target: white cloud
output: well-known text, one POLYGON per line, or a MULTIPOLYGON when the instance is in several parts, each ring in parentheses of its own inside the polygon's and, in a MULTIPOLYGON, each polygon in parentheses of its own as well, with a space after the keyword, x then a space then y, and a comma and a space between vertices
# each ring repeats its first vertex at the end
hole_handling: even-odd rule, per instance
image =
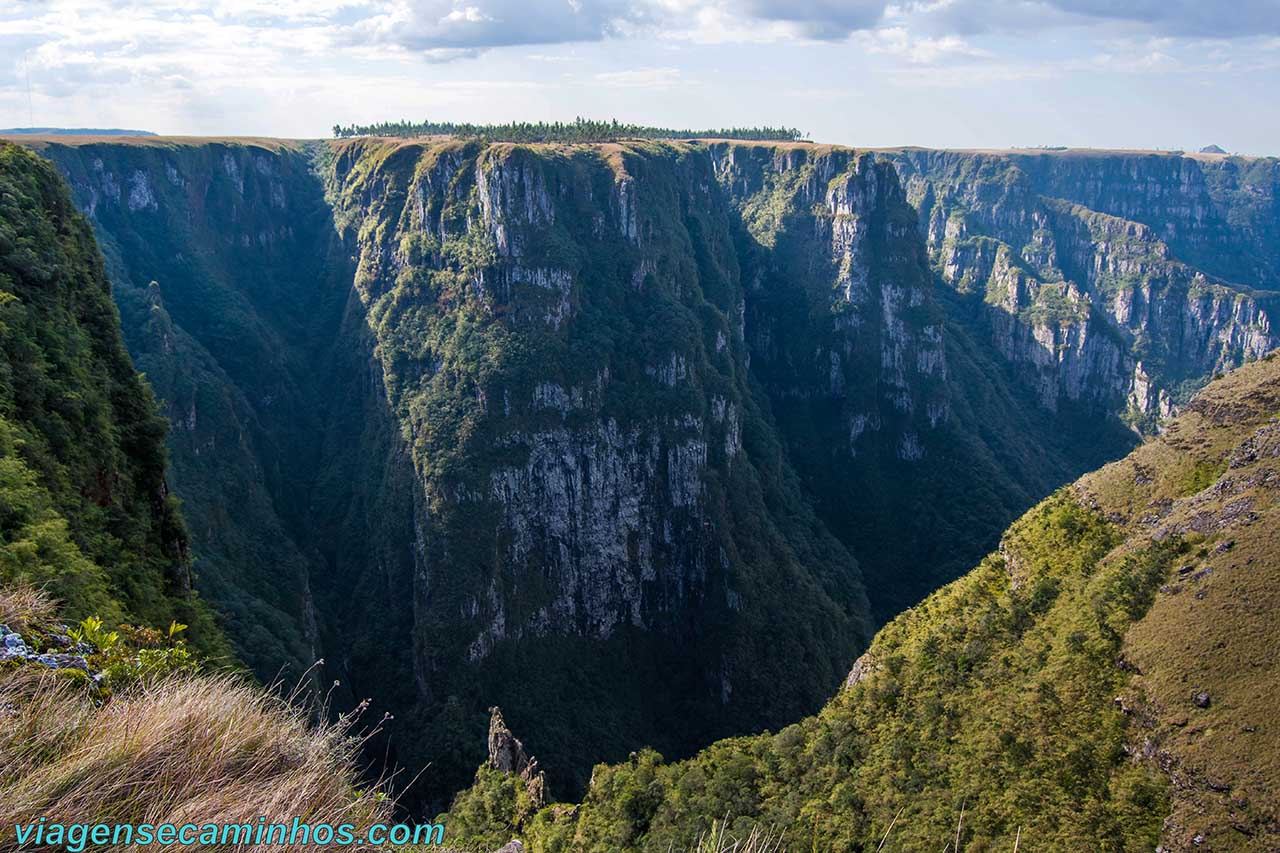
POLYGON ((932 31, 964 35, 985 32, 1041 31, 1067 27, 1102 29, 1119 26, 1147 34, 1205 38, 1237 38, 1280 34, 1280 4, 1275 0, 1233 0, 1229 4, 1207 0, 901 0, 888 11, 889 17, 908 20, 918 27, 932 31))
POLYGON ((314 133, 340 121, 367 121, 425 113, 474 121, 618 114, 635 120, 697 124, 772 119, 819 130, 835 113, 814 104, 835 103, 855 93, 861 104, 874 102, 877 88, 910 87, 910 104, 892 103, 882 113, 915 111, 926 90, 946 92, 946 98, 972 97, 978 115, 983 89, 1035 80, 1028 90, 1057 75, 1108 75, 1109 92, 1081 89, 1081 99, 1151 84, 1151 80, 1274 73, 1280 64, 1280 15, 1261 20, 1278 0, 1240 0, 1226 15, 1218 4, 1179 0, 0 0, 0 126, 28 121, 26 70, 30 73, 36 123, 101 124, 258 132, 309 127, 314 133), (1226 21, 1206 20, 1209 7, 1226 21), (1243 20, 1263 34, 1248 36, 1243 20))
POLYGON ((781 22, 794 26, 797 33, 803 37, 824 40, 837 40, 846 38, 853 32, 870 29, 878 24, 885 13, 888 0, 735 0, 730 7, 749 19, 781 22))
POLYGON ((1065 12, 1094 19, 1125 21, 1144 25, 1159 33, 1185 36, 1229 38, 1280 33, 1280 4, 1275 0, 1233 0, 1228 5, 1207 0, 1047 0, 1052 6, 1065 12))
POLYGON ((684 82, 681 78, 681 72, 676 68, 648 68, 611 72, 604 72, 594 75, 594 80, 608 87, 625 88, 665 89, 684 82))
POLYGON ((938 37, 916 36, 902 25, 874 30, 866 35, 862 42, 869 51, 900 57, 914 64, 933 64, 943 60, 968 59, 982 59, 990 56, 989 51, 976 47, 964 38, 952 35, 938 37))
POLYGON ((566 0, 392 0, 374 14, 356 22, 344 31, 348 41, 365 41, 417 51, 448 51, 463 52, 518 45, 545 44, 599 40, 619 32, 622 25, 643 19, 644 7, 625 0, 592 0, 588 2, 570 2, 566 0))

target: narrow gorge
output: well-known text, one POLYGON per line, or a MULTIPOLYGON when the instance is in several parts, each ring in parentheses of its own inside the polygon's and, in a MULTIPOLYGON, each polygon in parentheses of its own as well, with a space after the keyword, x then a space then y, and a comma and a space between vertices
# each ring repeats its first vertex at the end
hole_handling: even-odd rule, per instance
POLYGON ((185 504, 201 593, 224 615, 238 655, 265 679, 301 673, 323 657, 318 683, 339 682, 337 707, 368 697, 397 717, 384 746, 398 765, 430 769, 415 795, 438 805, 471 780, 494 704, 540 759, 554 791, 579 792, 594 765, 647 745, 678 758, 722 736, 780 727, 820 708, 879 625, 980 561, 1010 521, 1061 484, 1127 452, 1217 373, 1258 358, 1280 343, 1270 317, 1280 285, 1275 161, 1151 154, 872 152, 805 144, 708 141, 549 145, 359 138, 334 143, 153 138, 26 142, 60 169, 98 236, 129 349, 169 416, 170 486, 185 504))

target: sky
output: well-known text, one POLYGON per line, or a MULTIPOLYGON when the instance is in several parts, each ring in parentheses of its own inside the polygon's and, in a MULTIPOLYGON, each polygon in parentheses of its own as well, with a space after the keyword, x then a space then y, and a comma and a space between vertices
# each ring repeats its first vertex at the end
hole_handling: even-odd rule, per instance
POLYGON ((1194 150, 1212 143, 1243 154, 1280 154, 1280 0, 628 0, 0 0, 0 126, 128 127, 171 134, 327 137, 333 125, 403 119, 481 122, 567 120, 580 116, 685 128, 764 124, 799 128, 815 140, 861 146, 1004 147, 1050 145, 1194 150))

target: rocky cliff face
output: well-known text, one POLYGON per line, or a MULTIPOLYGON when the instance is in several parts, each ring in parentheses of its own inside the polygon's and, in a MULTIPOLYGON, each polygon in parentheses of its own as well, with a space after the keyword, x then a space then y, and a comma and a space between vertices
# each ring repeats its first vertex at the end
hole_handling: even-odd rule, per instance
POLYGON ((901 461, 918 461, 925 456, 923 437, 946 421, 949 407, 943 319, 915 232, 915 219, 890 165, 847 149, 724 143, 711 147, 718 178, 739 209, 744 233, 745 300, 754 366, 777 404, 829 402, 838 408, 838 429, 845 434, 850 458, 886 445, 879 433, 895 436, 888 449, 901 461))
MULTIPOLYGON (((1088 464, 1081 440, 1074 447, 1048 446, 1073 413, 1029 414, 1040 422, 1025 423, 1030 407, 1010 398, 997 352, 975 350, 946 289, 938 289, 910 201, 891 163, 870 154, 824 146, 716 142, 709 149, 719 182, 735 207, 734 225, 743 281, 743 325, 754 375, 764 388, 793 460, 826 523, 860 559, 877 615, 887 618, 957 573, 993 543, 991 521, 1015 517, 1019 507, 1088 464), (976 390, 994 382, 1000 391, 976 390)), ((1099 461, 1123 450, 1125 440, 1105 429, 1094 433, 1099 461)))
POLYGON ((1117 152, 1072 152, 1057 154, 1018 153, 1009 157, 1043 195, 1064 199, 1119 218, 1144 223, 1183 260, 1212 276, 1264 291, 1280 290, 1280 159, 1208 155, 1152 154, 1117 152))
POLYGON ((551 786, 584 782, 590 765, 648 743, 681 755, 717 736, 784 724, 817 707, 842 678, 873 623, 912 603, 988 551, 1005 523, 1053 487, 1129 447, 1133 434, 1096 407, 1160 412, 1177 376, 1190 381, 1266 346, 1269 325, 1257 303, 1179 262, 1140 226, 1025 193, 988 205, 989 182, 955 183, 964 226, 1022 229, 1023 239, 946 235, 939 178, 900 180, 893 164, 845 149, 797 145, 670 143, 554 147, 355 140, 331 144, 157 140, 44 145, 98 231, 133 356, 154 382, 171 421, 172 483, 188 504, 201 587, 228 615, 244 656, 267 678, 288 661, 303 669, 321 655, 347 698, 375 696, 397 715, 391 757, 411 766, 433 765, 425 796, 438 799, 470 778, 490 705, 500 704, 543 761, 551 786), (1149 341, 1140 360, 1125 336, 1149 341), (1062 308, 1070 323, 1035 319, 1062 308))
POLYGON ((687 849, 713 834, 730 845, 765 834, 780 849, 869 850, 892 844, 907 850, 931 849, 940 837, 962 849, 1009 850, 1034 838, 1048 850, 1272 850, 1280 843, 1273 697, 1280 681, 1274 613, 1280 558, 1274 529, 1280 502, 1280 353, 1273 353, 1218 380, 1196 395, 1160 436, 1045 500, 1012 525, 996 550, 970 572, 884 626, 822 713, 775 733, 714 743, 690 760, 670 762, 646 750, 615 766, 598 766, 583 800, 533 809, 509 793, 525 780, 487 765, 447 815, 455 843, 491 849, 512 839, 532 850, 613 851, 687 849))
POLYGON ((935 269, 952 289, 986 304, 985 331, 1004 358, 1016 366, 1045 408, 1054 409, 1065 399, 1119 415, 1138 429, 1152 430, 1211 375, 1261 356, 1280 341, 1255 290, 1276 288, 1270 236, 1275 226, 1268 207, 1256 197, 1274 197, 1274 163, 1215 158, 1199 159, 1169 155, 975 154, 910 150, 891 153, 917 209, 935 269))
MULTIPOLYGON (((512 719, 536 718, 541 750, 586 762, 601 737, 619 745, 642 733, 631 715, 639 713, 670 733, 686 727, 672 715, 692 708, 715 729, 777 719, 820 698, 838 672, 839 650, 860 646, 869 622, 857 564, 809 511, 748 377, 741 288, 729 222, 731 210, 702 151, 692 146, 655 145, 555 150, 448 143, 425 145, 367 141, 339 146, 327 176, 340 234, 358 260, 354 283, 367 317, 387 401, 417 475, 413 587, 399 592, 414 605, 414 675, 423 707, 438 708, 452 694, 496 690, 512 719), (584 749, 581 696, 568 686, 589 666, 597 688, 624 691, 633 708, 596 708, 601 727, 584 749), (793 655, 810 662, 798 678, 786 672, 793 655)), ((669 749, 687 749, 683 733, 667 737, 669 749)))

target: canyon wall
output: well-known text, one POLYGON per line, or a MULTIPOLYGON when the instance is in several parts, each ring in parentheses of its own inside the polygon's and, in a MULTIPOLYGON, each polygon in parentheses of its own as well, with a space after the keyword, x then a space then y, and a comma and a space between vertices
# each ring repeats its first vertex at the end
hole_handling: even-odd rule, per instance
POLYGON ((1276 164, 1269 160, 1165 154, 1061 152, 970 153, 911 150, 888 152, 902 174, 940 279, 970 300, 984 302, 988 340, 1034 389, 1042 406, 1053 410, 1062 400, 1081 401, 1104 412, 1117 413, 1134 428, 1151 433, 1212 376, 1264 354, 1280 342, 1266 309, 1280 284, 1276 271, 1276 164))
MULTIPOLYGON (((171 484, 187 505, 199 586, 225 615, 238 652, 265 679, 307 670, 348 705, 366 697, 397 716, 384 743, 392 761, 429 771, 415 793, 436 804, 471 777, 491 705, 498 704, 546 769, 552 789, 581 787, 592 765, 650 743, 669 755, 687 754, 716 737, 783 725, 820 707, 874 627, 975 563, 1012 519, 1057 485, 1124 452, 1205 377, 1274 346, 1263 299, 1180 258, 1195 229, 1144 223, 1046 191, 1008 161, 912 151, 878 155, 830 146, 712 142, 539 146, 363 139, 331 143, 161 139, 29 142, 59 167, 98 234, 134 361, 150 378, 170 420, 171 484)), ((1261 234, 1267 220, 1256 204, 1242 215, 1261 234)))

